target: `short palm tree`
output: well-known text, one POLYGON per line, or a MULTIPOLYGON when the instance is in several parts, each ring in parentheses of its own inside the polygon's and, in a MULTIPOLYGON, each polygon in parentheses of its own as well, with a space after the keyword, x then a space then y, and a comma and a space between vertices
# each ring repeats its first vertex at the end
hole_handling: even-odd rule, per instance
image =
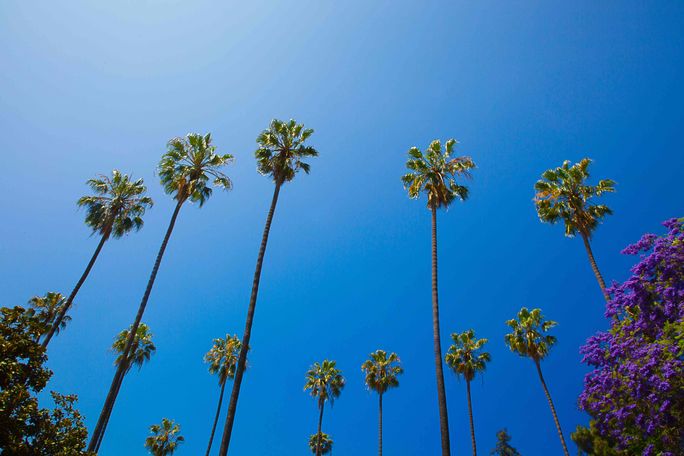
POLYGON ((212 349, 205 355, 204 359, 209 365, 209 371, 212 375, 217 374, 220 387, 220 394, 216 413, 211 432, 206 454, 208 456, 210 452, 216 428, 220 413, 226 382, 229 379, 234 378, 237 361, 241 345, 240 340, 237 335, 226 335, 225 338, 214 339, 212 349))
MULTIPOLYGON (((232 188, 231 180, 220 170, 234 160, 231 154, 219 155, 212 143, 210 134, 203 135, 191 133, 184 138, 174 138, 168 142, 168 150, 162 157, 158 169, 160 179, 166 193, 172 195, 177 202, 158 253, 123 353, 126 359, 133 344, 133 336, 136 332, 144 313, 159 267, 182 205, 189 200, 202 206, 212 194, 212 185, 228 190, 232 188)), ((126 370, 125 363, 118 366, 87 450, 97 451, 103 435, 118 393, 117 385, 126 370)))
POLYGON ((474 330, 470 329, 462 333, 454 333, 451 335, 453 342, 448 351, 445 358, 446 363, 458 376, 462 376, 466 382, 468 407, 473 455, 476 456, 477 452, 472 410, 471 393, 470 383, 478 373, 482 373, 486 368, 486 364, 491 361, 491 355, 487 352, 481 351, 483 346, 489 341, 486 339, 476 339, 474 330))
POLYGON ((326 455, 332 452, 333 442, 332 438, 328 434, 324 433, 318 434, 312 434, 309 439, 308 443, 311 451, 314 454, 326 455))
MULTIPOLYGON (((60 313, 64 308, 67 299, 60 293, 56 292, 48 292, 43 296, 34 296, 29 301, 29 305, 33 313, 38 319, 42 325, 46 328, 46 334, 52 331, 52 327, 57 320, 60 313)), ((58 334, 60 330, 64 329, 71 319, 71 316, 64 316, 53 332, 54 334, 58 334)))
POLYGON ((496 433, 497 439, 497 443, 495 448, 490 452, 490 456, 492 455, 497 456, 521 456, 519 452, 510 444, 511 438, 506 429, 501 429, 496 433))
MULTIPOLYGON (((322 421, 325 402, 333 403, 340 394, 345 385, 345 380, 340 370, 336 368, 336 361, 325 360, 321 363, 316 362, 307 372, 304 390, 310 391, 310 395, 316 399, 319 409, 319 415, 317 436, 322 437, 322 421)), ((322 447, 321 441, 318 442, 316 456, 320 456, 322 447)))
POLYGON ((394 353, 387 354, 384 350, 378 350, 370 354, 369 359, 362 364, 361 368, 365 375, 365 383, 368 389, 377 392, 379 396, 379 429, 378 433, 379 441, 379 455, 382 456, 383 442, 382 444, 383 426, 383 422, 382 418, 383 414, 383 396, 388 390, 399 386, 398 376, 404 373, 398 355, 394 353))
POLYGON ((161 425, 154 425, 150 426, 150 431, 152 435, 148 436, 145 441, 145 446, 153 456, 168 456, 173 454, 184 441, 184 437, 180 433, 180 426, 173 421, 163 417, 161 425))
POLYGON ((571 165, 569 161, 565 161, 561 167, 545 171, 535 185, 535 196, 534 200, 539 218, 542 222, 553 223, 563 221, 565 225, 565 236, 574 237, 577 233, 582 237, 589 261, 605 299, 610 301, 610 297, 607 292, 605 282, 595 261, 590 242, 593 232, 605 216, 613 213, 607 205, 592 204, 591 200, 607 192, 615 192, 615 183, 609 179, 600 180, 596 185, 588 185, 584 182, 589 178, 588 168, 591 163, 591 159, 585 158, 578 163, 571 165))
POLYGON ((97 233, 101 237, 98 245, 84 271, 56 317, 55 322, 41 344, 46 348, 50 341, 59 329, 63 329, 62 323, 77 294, 90 272, 105 242, 112 237, 116 239, 121 237, 133 230, 139 230, 143 225, 143 216, 147 208, 153 205, 152 199, 145 195, 146 189, 142 179, 133 181, 128 175, 122 174, 117 170, 113 170, 111 178, 103 175, 87 181, 88 186, 92 189, 94 195, 83 196, 77 201, 78 206, 87 208, 85 222, 92 230, 93 234, 97 233))
POLYGON ((431 211, 432 219, 432 304, 434 357, 436 369, 437 388, 440 419, 441 447, 443 456, 450 456, 450 444, 446 397, 442 361, 439 319, 438 284, 437 231, 437 209, 446 208, 455 200, 465 200, 468 196, 468 188, 460 184, 458 180, 470 176, 470 171, 476 166, 471 158, 466 156, 452 157, 456 143, 455 139, 449 139, 443 146, 439 140, 433 141, 424 153, 416 147, 412 147, 408 152, 409 158, 405 165, 410 171, 401 178, 410 198, 417 199, 423 192, 427 197, 427 208, 431 211))
POLYGON ((546 333, 558 323, 550 320, 545 320, 540 309, 529 310, 524 307, 517 313, 517 319, 508 320, 506 324, 511 328, 512 332, 505 335, 505 342, 511 351, 521 356, 531 358, 534 363, 552 413, 565 456, 569 455, 560 424, 552 399, 541 371, 540 361, 547 356, 551 348, 556 342, 556 338, 546 333))
POLYGON ((252 326, 254 317, 263 262, 271 226, 279 195, 282 185, 293 180, 297 173, 301 170, 308 174, 311 166, 304 160, 319 155, 316 149, 305 144, 307 140, 313 133, 313 129, 305 129, 303 125, 293 120, 286 122, 273 119, 268 127, 258 136, 256 141, 259 146, 255 153, 259 173, 272 179, 274 184, 274 191, 266 221, 258 254, 246 320, 245 329, 242 339, 243 344, 240 351, 237 367, 230 398, 219 455, 226 456, 230 442, 242 380, 246 364, 247 350, 250 344, 252 326))

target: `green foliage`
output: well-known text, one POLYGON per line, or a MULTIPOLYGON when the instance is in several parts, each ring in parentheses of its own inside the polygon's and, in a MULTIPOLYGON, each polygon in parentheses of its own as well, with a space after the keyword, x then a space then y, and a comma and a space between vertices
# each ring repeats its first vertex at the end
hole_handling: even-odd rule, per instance
POLYGON ((378 350, 370 354, 370 358, 363 363, 361 368, 365 375, 365 383, 367 387, 381 395, 391 388, 399 387, 398 375, 403 374, 403 369, 400 364, 400 359, 396 353, 387 354, 384 350, 378 350))
POLYGON ((231 336, 227 334, 225 338, 218 338, 213 340, 213 345, 209 352, 204 356, 204 361, 209 364, 209 372, 213 375, 218 373, 219 379, 219 385, 223 385, 227 379, 232 379, 234 378, 241 345, 241 341, 237 335, 231 336))
POLYGON ((304 159, 318 156, 318 151, 311 146, 305 145, 306 140, 313 134, 313 129, 305 129, 303 124, 299 124, 294 120, 284 121, 273 119, 268 128, 257 137, 258 148, 255 153, 258 172, 263 175, 272 177, 275 183, 279 185, 292 180, 300 169, 308 174, 310 170, 310 166, 304 159))
POLYGON ((317 399, 320 407, 322 407, 326 401, 333 402, 340 394, 345 385, 345 380, 340 370, 336 368, 336 361, 325 360, 321 363, 316 362, 307 372, 304 390, 309 390, 312 397, 317 399))
POLYGON ((454 343, 450 347, 445 357, 446 362, 457 375, 464 377, 467 382, 472 381, 476 374, 482 372, 486 369, 486 364, 491 361, 491 355, 487 352, 479 352, 488 341, 487 339, 475 339, 474 330, 470 329, 462 333, 453 333, 451 336, 454 343))
POLYGON ((147 209, 153 205, 152 198, 145 196, 146 188, 141 178, 133 182, 128 175, 122 174, 117 170, 112 170, 112 178, 102 175, 97 178, 88 180, 87 184, 96 194, 82 197, 77 202, 78 206, 86 208, 86 224, 91 227, 93 231, 107 237, 119 238, 133 230, 139 230, 143 225, 142 217, 147 209))
POLYGON ((158 167, 158 172, 162 184, 166 193, 173 195, 175 199, 181 203, 188 199, 193 202, 198 202, 201 207, 211 195, 212 191, 210 181, 213 177, 213 185, 228 190, 232 189, 232 181, 219 169, 235 160, 231 154, 220 155, 215 153, 216 148, 211 143, 211 137, 209 133, 203 136, 196 133, 188 133, 185 138, 176 137, 169 141, 167 152, 163 155, 158 167))
POLYGON ((590 202, 593 197, 598 197, 607 192, 614 192, 615 183, 610 179, 601 180, 594 186, 585 184, 585 180, 589 177, 588 168, 591 163, 591 159, 586 158, 571 166, 569 161, 565 161, 561 167, 545 171, 535 185, 535 196, 534 200, 539 218, 542 222, 555 223, 562 220, 565 224, 565 235, 571 237, 578 233, 589 238, 604 216, 613 214, 607 205, 597 205, 590 202))
POLYGON ((497 432, 497 442, 496 447, 488 454, 499 456, 521 456, 517 449, 516 449, 510 445, 511 438, 506 429, 502 429, 497 432))
POLYGON ((537 362, 547 356, 551 348, 556 342, 556 337, 545 334, 558 323, 550 320, 545 321, 540 309, 534 309, 530 311, 524 307, 517 313, 517 319, 508 320, 506 323, 513 331, 505 336, 505 342, 512 352, 516 353, 524 357, 528 357, 537 362))
POLYGON ((145 446, 153 456, 165 456, 172 455, 184 441, 184 437, 180 435, 180 426, 167 418, 163 418, 161 425, 154 425, 150 426, 150 431, 152 435, 148 436, 145 441, 145 446))
MULTIPOLYGON (((38 319, 46 328, 46 332, 49 331, 66 302, 66 298, 61 293, 55 292, 48 292, 43 296, 34 296, 28 302, 30 307, 29 312, 33 312, 38 319)), ((60 330, 64 329, 71 319, 70 316, 65 315, 56 329, 54 333, 59 333, 60 330)))
POLYGON ((615 444, 600 434, 595 425, 594 419, 590 423, 589 429, 580 425, 577 426, 575 432, 571 433, 571 438, 577 445, 580 455, 597 456, 628 456, 627 453, 618 451, 614 449, 615 444))
POLYGON ((434 140, 424 153, 416 147, 412 147, 408 152, 409 158, 405 165, 410 171, 401 178, 410 198, 417 199, 423 191, 427 196, 427 208, 433 208, 447 207, 456 199, 466 200, 468 196, 468 188, 458 183, 457 179, 463 177, 470 177, 470 170, 476 167, 470 156, 451 157, 457 140, 449 139, 442 148, 440 140, 434 140))
MULTIPOLYGON (((135 336, 131 350, 130 361, 126 367, 126 374, 136 365, 139 369, 148 361, 155 352, 156 348, 152 340, 152 334, 148 326, 144 323, 140 323, 135 336)), ((112 346, 112 350, 119 355, 115 360, 116 367, 123 362, 123 355, 130 332, 130 327, 118 333, 112 346)))
POLYGON ((321 432, 319 441, 319 434, 317 433, 310 436, 308 443, 310 449, 313 454, 317 454, 324 455, 332 452, 333 442, 332 438, 328 434, 321 432), (316 452, 319 442, 320 440, 320 452, 316 452))

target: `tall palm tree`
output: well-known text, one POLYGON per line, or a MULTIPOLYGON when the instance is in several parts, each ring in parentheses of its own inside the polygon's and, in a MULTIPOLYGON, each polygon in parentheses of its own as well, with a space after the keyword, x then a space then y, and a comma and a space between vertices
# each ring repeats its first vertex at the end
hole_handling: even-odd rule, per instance
POLYGON ((322 422, 324 406, 326 402, 332 403, 340 394, 345 385, 345 380, 340 370, 336 368, 336 361, 325 360, 321 363, 316 362, 307 372, 304 390, 310 390, 310 395, 316 399, 319 409, 318 431, 317 432, 318 440, 316 456, 320 456, 322 447, 322 422))
POLYGON ((308 174, 311 166, 303 160, 319 155, 317 150, 305 144, 307 139, 313 134, 313 129, 305 129, 303 125, 293 120, 286 122, 273 119, 268 128, 257 137, 258 148, 255 153, 257 164, 257 169, 260 174, 270 177, 274 183, 274 191, 266 221, 258 254, 246 320, 245 329, 242 339, 243 344, 240 351, 237 367, 230 398, 219 455, 226 456, 231 437, 241 384, 246 364, 247 350, 250 344, 252 326, 257 299, 262 266, 271 225, 282 185, 292 180, 300 170, 308 174))
POLYGON ((184 441, 184 437, 180 433, 180 426, 173 421, 163 417, 161 425, 154 425, 150 426, 150 431, 152 435, 147 437, 145 441, 145 446, 153 456, 168 456, 173 454, 176 450, 184 441))
POLYGON ((534 200, 540 221, 552 224, 562 220, 565 225, 565 236, 572 237, 579 233, 583 240, 590 264, 606 301, 610 300, 605 283, 594 257, 590 242, 592 235, 604 216, 612 214, 611 209, 605 205, 591 203, 592 198, 601 196, 604 192, 615 192, 615 182, 609 179, 600 180, 596 185, 588 185, 584 182, 589 178, 588 168, 591 163, 590 158, 584 158, 578 163, 571 165, 569 161, 565 161, 561 167, 545 171, 535 185, 535 196, 534 200))
POLYGON ((466 156, 452 157, 456 143, 455 139, 449 139, 443 146, 439 140, 433 141, 424 153, 416 147, 412 147, 408 152, 409 157, 406 166, 410 172, 401 177, 410 198, 415 199, 422 193, 427 194, 427 208, 431 211, 432 219, 432 301, 434 354, 440 422, 442 456, 450 456, 450 450, 449 429, 444 381, 440 335, 438 292, 437 224, 437 209, 446 208, 456 199, 465 200, 468 196, 468 188, 460 184, 457 179, 470 176, 470 170, 476 166, 471 158, 466 156))
MULTIPOLYGON (((126 360, 133 344, 133 336, 136 332, 144 313, 159 267, 182 205, 187 201, 197 202, 201 208, 212 194, 210 179, 213 179, 213 185, 228 190, 232 188, 231 180, 221 171, 222 167, 232 162, 233 156, 229 154, 219 155, 211 142, 211 134, 202 135, 190 132, 185 138, 174 138, 168 142, 168 150, 162 157, 158 169, 160 179, 166 193, 172 195, 177 202, 157 256, 124 350, 124 358, 126 360)), ((87 450, 94 451, 96 446, 102 439, 109 416, 112 411, 118 392, 117 386, 126 368, 126 362, 118 366, 87 450)))
MULTIPOLYGON (((55 292, 48 292, 43 296, 34 296, 29 301, 29 305, 32 313, 37 317, 41 324, 45 326, 47 332, 43 336, 50 332, 58 317, 65 305, 66 299, 61 293, 55 292)), ((54 331, 55 334, 66 327, 71 318, 70 316, 64 316, 54 331)), ((40 334, 36 342, 37 342, 41 335, 40 334)))
POLYGON ((51 339, 59 330, 63 328, 62 323, 77 294, 90 272, 105 242, 111 237, 118 239, 133 230, 139 230, 143 225, 143 216, 147 208, 153 205, 152 199, 145 195, 146 188, 141 178, 133 182, 127 174, 122 174, 117 170, 112 170, 112 177, 101 175, 97 178, 88 180, 87 184, 95 194, 81 197, 77 202, 78 206, 87 208, 85 222, 94 232, 100 235, 100 240, 86 268, 55 319, 55 323, 45 337, 42 343, 43 347, 47 347, 51 339))
POLYGON ((314 454, 326 455, 332 452, 333 442, 332 438, 328 434, 324 433, 318 434, 312 434, 309 439, 308 443, 311 451, 314 454))
POLYGON ((403 373, 403 369, 400 364, 400 359, 396 353, 387 354, 384 350, 377 350, 369 355, 369 359, 362 364, 361 368, 365 375, 365 383, 368 389, 377 392, 379 396, 379 429, 378 433, 379 441, 379 455, 382 456, 382 451, 383 447, 382 440, 382 429, 383 396, 388 390, 399 386, 398 376, 403 373))
POLYGON ((558 323, 550 320, 544 320, 541 310, 537 308, 530 311, 524 307, 517 313, 517 319, 508 320, 506 324, 512 329, 511 333, 505 335, 505 342, 512 352, 516 353, 523 357, 527 357, 533 360, 554 420, 565 456, 569 455, 556 411, 540 367, 540 361, 547 356, 551 348, 556 342, 556 338, 546 333, 558 323))
POLYGON ((476 374, 483 372, 486 368, 486 364, 491 361, 491 355, 487 352, 481 351, 483 346, 489 341, 486 339, 476 339, 474 330, 470 329, 462 333, 454 333, 451 335, 453 342, 448 351, 445 358, 446 363, 458 376, 462 376, 466 382, 468 407, 473 455, 477 456, 477 451, 473 419, 470 384, 476 374))
POLYGON ((204 359, 209 365, 209 372, 213 375, 217 373, 220 387, 220 394, 216 413, 212 428, 208 445, 206 452, 206 456, 210 454, 211 447, 220 413, 226 382, 227 379, 234 379, 236 366, 241 344, 240 340, 237 335, 226 335, 225 338, 214 339, 212 349, 205 355, 204 359))

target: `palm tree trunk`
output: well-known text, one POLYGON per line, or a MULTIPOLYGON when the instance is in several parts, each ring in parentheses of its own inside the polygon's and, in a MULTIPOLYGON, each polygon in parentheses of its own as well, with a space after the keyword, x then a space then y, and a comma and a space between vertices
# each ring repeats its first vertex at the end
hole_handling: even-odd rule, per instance
POLYGON ((606 301, 610 301, 610 296, 606 291, 606 287, 605 282, 595 260, 591 247, 588 236, 582 232, 581 234, 589 260, 592 269, 595 275, 602 292, 606 301))
POLYGON ((569 456, 568 450, 566 445, 559 421, 557 415, 552 399, 544 379, 542 373, 539 360, 535 359, 534 361, 536 366, 539 377, 541 382, 552 413, 553 417, 558 433, 563 449, 565 456, 569 456))
MULTIPOLYGON (((137 313, 135 321, 130 329, 123 355, 123 359, 127 359, 130 353, 136 333, 143 315, 167 245, 181 207, 185 199, 179 198, 173 213, 163 241, 161 245, 144 294, 137 313)), ((102 440, 109 417, 112 411, 118 393, 117 384, 124 375, 127 363, 122 363, 118 366, 97 423, 88 446, 88 451, 93 451, 98 442, 102 440)))
MULTIPOLYGON (((120 389, 125 376, 125 372, 124 374, 117 378, 117 383, 115 395, 118 395, 120 389)), ((96 444, 94 451, 95 453, 99 452, 100 445, 101 445, 104 434, 104 432, 103 431, 100 435, 98 442, 96 444)), ((104 423, 104 428, 106 428, 108 424, 109 420, 111 416, 111 412, 112 411, 108 412, 106 416, 107 416, 106 420, 104 423)), ((134 347, 133 352, 136 351, 134 347)))
POLYGON ((383 447, 382 436, 383 432, 382 425, 383 418, 382 420, 382 403, 383 395, 379 393, 379 456, 382 456, 382 451, 383 447))
POLYGON ((472 446, 473 450, 473 456, 477 456, 476 442, 475 435, 473 419, 472 405, 471 398, 471 394, 470 381, 466 379, 467 389, 467 394, 468 406, 470 426, 472 446))
POLYGON ((321 454, 322 432, 322 423, 324 407, 324 402, 319 405, 320 411, 318 425, 317 441, 316 452, 316 456, 320 456, 321 454))
POLYGON ((104 244, 109 237, 109 232, 103 234, 97 247, 79 280, 70 294, 44 339, 42 343, 43 348, 47 348, 50 341, 56 332, 77 294, 90 272, 104 244))
POLYGON ((242 341, 232 389, 228 409, 222 440, 219 452, 219 456, 226 456, 231 437, 232 430, 242 379, 246 364, 247 352, 249 348, 252 327, 255 310, 262 267, 272 221, 275 211, 278 199, 281 183, 276 182, 271 204, 267 217, 263 233, 257 260, 248 310, 245 329, 242 341))
POLYGON ((448 420, 442 361, 442 355, 440 337, 439 312, 438 295, 438 267, 437 244, 437 227, 436 206, 431 208, 432 214, 432 301, 433 323, 433 332, 434 354, 436 369, 436 375, 440 421, 440 425, 442 456, 450 456, 450 444, 448 420))
POLYGON ((219 400, 215 418, 211 432, 209 441, 208 446, 206 452, 206 456, 209 456, 212 444, 220 414, 220 411, 224 394, 226 383, 225 379, 221 387, 219 400))

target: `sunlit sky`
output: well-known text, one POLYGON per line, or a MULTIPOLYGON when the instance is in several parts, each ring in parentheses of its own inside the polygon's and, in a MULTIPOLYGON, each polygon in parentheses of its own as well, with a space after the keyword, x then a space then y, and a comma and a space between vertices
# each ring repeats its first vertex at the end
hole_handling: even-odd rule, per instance
MULTIPOLYGON (((186 440, 177 454, 196 455, 205 450, 220 388, 201 359, 215 337, 242 333, 258 246, 272 190, 271 181, 255 173, 255 138, 272 118, 293 118, 316 130, 310 141, 319 151, 309 176, 301 175, 283 189, 269 240, 251 345, 230 455, 307 455, 307 437, 316 431, 317 405, 303 390, 305 370, 316 360, 336 359, 348 382, 340 398, 325 411, 323 430, 333 436, 335 455, 371 455, 377 449, 377 396, 365 390, 360 365, 378 347, 399 353, 405 369, 400 386, 384 398, 384 442, 386 455, 434 455, 440 448, 430 308, 430 219, 424 200, 409 201, 400 182, 409 146, 426 147, 432 139, 458 138, 458 150, 476 160, 469 200, 439 214, 440 290, 444 350, 451 332, 472 328, 488 340, 493 359, 486 373, 472 384, 475 424, 480 453, 490 452, 498 429, 506 427, 523 455, 561 454, 558 439, 533 363, 510 353, 504 345, 505 323, 521 306, 538 307, 560 324, 553 331, 560 341, 542 365, 571 451, 570 431, 589 420, 576 406, 585 372, 578 350, 587 337, 605 326, 602 298, 579 239, 564 239, 562 227, 539 224, 532 204, 533 184, 544 169, 591 156, 593 178, 614 178, 619 192, 604 198, 616 213, 596 231, 593 248, 607 280, 624 280, 634 260, 618 252, 646 231, 662 232, 661 220, 682 215, 684 6, 681 2, 596 2, 210 1, 206 0, 12 1, 0 2, 0 130, 3 136, 0 188, 0 288, 4 305, 23 305, 32 295, 71 290, 96 246, 75 203, 89 178, 116 168, 145 179, 155 203, 139 233, 108 242, 77 299, 69 327, 51 343, 48 366, 56 372, 47 389, 79 394, 79 408, 92 429, 113 375, 112 337, 132 322, 173 206, 154 172, 167 140, 191 131, 212 133, 219 152, 235 154, 237 162, 227 170, 235 185, 233 192, 216 192, 201 210, 192 204, 182 208, 144 318, 154 334, 158 352, 147 365, 126 377, 101 450, 103 456, 142 455, 149 426, 168 416, 179 423, 186 440)), ((447 371, 446 384, 453 455, 470 452, 465 383, 447 371)))

